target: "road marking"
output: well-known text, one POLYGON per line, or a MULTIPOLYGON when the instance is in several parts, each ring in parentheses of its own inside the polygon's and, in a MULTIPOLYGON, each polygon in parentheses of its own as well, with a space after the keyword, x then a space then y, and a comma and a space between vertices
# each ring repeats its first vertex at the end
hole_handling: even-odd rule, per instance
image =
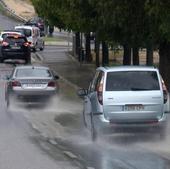
POLYGON ((78 157, 72 153, 68 151, 64 151, 63 150, 64 154, 73 159, 77 159, 78 157))
POLYGON ((53 145, 57 145, 58 144, 55 140, 51 139, 48 141, 53 145))

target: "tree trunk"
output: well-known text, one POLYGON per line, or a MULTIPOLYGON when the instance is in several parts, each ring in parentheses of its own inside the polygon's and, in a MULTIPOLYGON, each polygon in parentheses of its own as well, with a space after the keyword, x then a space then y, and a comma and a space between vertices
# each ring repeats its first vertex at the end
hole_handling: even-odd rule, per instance
POLYGON ((102 66, 108 66, 109 62, 109 57, 108 46, 106 42, 102 41, 102 66))
POLYGON ((168 89, 169 91, 170 89, 170 42, 164 41, 164 42, 160 44, 159 51, 160 58, 159 65, 159 69, 162 76, 165 82, 166 86, 168 89))
POLYGON ((76 32, 75 34, 76 38, 76 42, 75 40, 76 46, 76 53, 79 57, 80 53, 80 32, 76 32))
POLYGON ((124 47, 124 51, 123 60, 123 65, 131 65, 131 48, 127 45, 122 46, 124 47))
POLYGON ((96 67, 99 67, 100 65, 99 52, 100 54, 100 42, 96 34, 95 39, 95 46, 96 60, 96 67))
POLYGON ((133 47, 133 65, 139 65, 139 48, 137 47, 133 47))
POLYGON ((148 45, 147 47, 146 60, 146 65, 151 66, 153 65, 153 49, 152 45, 148 45))
POLYGON ((86 36, 86 50, 84 51, 86 51, 85 55, 87 55, 85 57, 87 62, 91 62, 92 61, 91 50, 90 37, 90 33, 87 33, 86 36))

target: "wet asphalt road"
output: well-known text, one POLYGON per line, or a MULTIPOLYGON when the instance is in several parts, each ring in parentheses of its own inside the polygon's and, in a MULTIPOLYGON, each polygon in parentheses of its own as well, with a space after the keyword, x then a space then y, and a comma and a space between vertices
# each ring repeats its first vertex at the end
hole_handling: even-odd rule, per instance
POLYGON ((0 100, 1 100, 0 104, 1 109, 0 114, 0 131, 1 135, 0 148, 0 169, 69 169, 73 166, 68 160, 65 155, 53 146, 47 143, 45 139, 38 133, 33 130, 28 122, 26 117, 30 112, 29 108, 19 109, 13 105, 8 111, 6 105, 4 87, 5 87, 5 83, 4 79, 5 75, 10 74, 13 66, 2 64, 0 64, 0 100))
MULTIPOLYGON (((80 120, 81 118, 81 112, 74 116, 69 116, 63 112, 63 116, 61 116, 57 122, 61 124, 68 131, 64 138, 55 140, 62 145, 64 149, 68 150, 74 153, 81 162, 90 169, 94 168, 97 169, 170 169, 170 149, 169 142, 170 144, 169 132, 170 127, 168 125, 167 140, 161 141, 154 135, 150 133, 137 134, 116 134, 102 138, 96 143, 92 143, 88 131, 83 126, 80 120), (64 121, 66 116, 68 117, 66 122, 64 121)), ((4 83, 3 76, 9 73, 12 68, 8 65, 1 65, 0 66, 0 97, 1 101, 0 126, 1 139, 0 144, 0 169, 66 169, 70 169, 71 166, 61 152, 50 145, 37 133, 32 130, 27 122, 26 116, 27 116, 30 110, 19 110, 14 108, 7 111, 4 96, 4 83), (68 163, 66 168, 63 167, 63 163, 68 163)), ((90 79, 90 74, 85 81, 77 81, 80 74, 76 73, 72 75, 74 77, 69 79, 70 75, 69 72, 72 71, 78 72, 79 71, 84 71, 87 69, 91 69, 91 67, 81 67, 81 69, 75 67, 71 60, 70 62, 65 55, 65 51, 67 51, 67 47, 55 46, 51 47, 46 47, 45 51, 40 53, 43 54, 44 64, 46 63, 63 76, 65 76, 69 80, 73 79, 73 83, 77 82, 79 86, 87 87, 90 79), (61 73, 63 65, 65 67, 65 71, 61 73), (73 64, 73 69, 69 69, 70 64, 73 64)), ((10 29, 14 27, 16 23, 0 15, 1 29, 10 29)))
MULTIPOLYGON (((56 140, 62 145, 70 151, 74 153, 81 161, 85 165, 97 169, 170 169, 170 137, 169 133, 170 125, 168 125, 167 133, 167 137, 164 141, 160 139, 159 135, 151 132, 135 133, 116 133, 112 135, 101 136, 97 143, 92 143, 90 137, 90 133, 83 127, 82 122, 77 123, 77 121, 81 119, 81 114, 78 114, 77 117, 69 116, 70 115, 62 113, 64 114, 57 118, 56 117, 56 121, 68 129, 67 136, 62 140, 56 140)), ((64 53, 67 49, 67 47, 51 46, 47 46, 44 51, 40 53, 43 59, 42 63, 50 66, 57 72, 69 80, 73 79, 72 80, 73 84, 81 76, 78 72, 80 71, 79 66, 75 66, 75 63, 73 64, 74 61, 69 58, 64 53), (65 67, 64 72, 62 67, 65 67), (71 64, 74 65, 72 68, 71 64)), ((87 82, 84 80, 82 80, 77 82, 78 85, 87 86, 87 82)), ((170 118, 168 114, 168 121, 170 121, 170 118)))

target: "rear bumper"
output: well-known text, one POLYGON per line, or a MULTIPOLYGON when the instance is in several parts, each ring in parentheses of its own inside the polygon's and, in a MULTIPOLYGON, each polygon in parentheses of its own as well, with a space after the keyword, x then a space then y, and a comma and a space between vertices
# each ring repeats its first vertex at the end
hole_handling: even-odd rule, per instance
MULTIPOLYGON (((166 127, 167 118, 166 114, 162 114, 164 115, 158 120, 152 121, 154 120, 150 121, 136 122, 112 122, 106 119, 105 118, 103 114, 101 115, 95 115, 95 124, 97 124, 97 126, 101 129, 111 131, 109 130, 117 129, 146 129, 153 128, 158 129, 166 127)), ((135 130, 131 130, 133 131, 135 130)))
POLYGON ((48 96, 52 96, 56 94, 57 92, 58 91, 54 88, 50 87, 47 88, 43 90, 39 89, 33 89, 35 90, 30 89, 26 89, 28 90, 20 88, 16 88, 12 90, 12 94, 15 96, 26 96, 24 97, 29 96, 44 96, 42 97, 48 96))
POLYGON ((31 53, 26 51, 27 52, 19 51, 3 51, 2 54, 2 58, 5 59, 26 59, 30 57, 31 57, 31 53))

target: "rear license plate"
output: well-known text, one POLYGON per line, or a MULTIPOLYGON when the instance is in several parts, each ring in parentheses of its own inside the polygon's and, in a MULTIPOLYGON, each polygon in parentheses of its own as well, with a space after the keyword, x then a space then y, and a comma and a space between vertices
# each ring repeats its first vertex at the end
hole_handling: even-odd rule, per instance
POLYGON ((44 84, 24 84, 23 87, 28 88, 34 88, 39 87, 37 88, 44 87, 44 84))
POLYGON ((10 48, 15 49, 21 49, 21 47, 19 46, 13 46, 10 48))
POLYGON ((125 105, 124 108, 125 111, 139 111, 144 110, 144 106, 140 104, 138 105, 125 105))

